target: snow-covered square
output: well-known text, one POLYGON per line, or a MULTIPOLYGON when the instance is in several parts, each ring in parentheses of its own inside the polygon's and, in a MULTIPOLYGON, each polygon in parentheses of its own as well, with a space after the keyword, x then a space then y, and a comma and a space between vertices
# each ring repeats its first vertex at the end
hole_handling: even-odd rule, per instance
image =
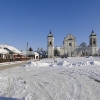
POLYGON ((12 98, 12 100, 100 100, 100 58, 86 57, 70 57, 66 58, 55 58, 56 63, 55 61, 54 63, 54 59, 46 59, 39 61, 30 61, 26 64, 22 66, 18 66, 14 68, 8 69, 1 71, 0 72, 0 100, 7 100, 5 99, 1 99, 4 98, 12 98))

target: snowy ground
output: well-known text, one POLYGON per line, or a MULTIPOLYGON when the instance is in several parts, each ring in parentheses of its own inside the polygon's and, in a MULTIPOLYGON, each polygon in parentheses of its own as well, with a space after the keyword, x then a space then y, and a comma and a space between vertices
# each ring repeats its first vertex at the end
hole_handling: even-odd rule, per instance
POLYGON ((0 100, 8 100, 100 100, 100 58, 95 58, 89 57, 85 58, 79 57, 73 58, 70 57, 65 59, 56 58, 55 60, 58 62, 54 62, 54 59, 48 59, 43 60, 35 62, 29 61, 26 65, 20 66, 11 69, 3 70, 5 71, 0 71, 0 100), (15 98, 16 99, 11 99, 11 98, 15 98))

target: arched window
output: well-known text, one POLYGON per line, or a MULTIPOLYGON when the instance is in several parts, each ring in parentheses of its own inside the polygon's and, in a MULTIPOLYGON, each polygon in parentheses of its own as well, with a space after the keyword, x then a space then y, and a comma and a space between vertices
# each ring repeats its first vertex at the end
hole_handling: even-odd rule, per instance
POLYGON ((50 40, 50 45, 52 45, 52 42, 50 40))
POLYGON ((95 41, 93 41, 93 44, 95 44, 95 41))

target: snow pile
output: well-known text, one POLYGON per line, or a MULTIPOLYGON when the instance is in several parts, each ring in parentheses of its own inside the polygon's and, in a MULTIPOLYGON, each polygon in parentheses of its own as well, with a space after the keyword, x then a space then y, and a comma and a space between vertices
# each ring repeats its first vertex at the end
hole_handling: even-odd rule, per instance
POLYGON ((38 62, 31 61, 29 62, 25 65, 23 67, 28 70, 33 69, 31 68, 38 67, 49 66, 49 63, 42 62, 36 61, 38 62))
POLYGON ((53 67, 57 67, 57 64, 56 63, 52 63, 48 66, 53 67))
MULTIPOLYGON (((93 65, 91 66, 100 66, 100 62, 98 61, 94 61, 96 60, 92 61, 86 61, 81 64, 87 66, 93 65)), ((80 64, 80 66, 81 66, 81 65, 80 64)))
POLYGON ((57 64, 57 65, 62 66, 68 66, 70 63, 67 61, 62 61, 58 63, 57 64))
POLYGON ((92 56, 88 56, 85 58, 94 58, 92 56))
POLYGON ((97 61, 93 60, 95 61, 87 61, 75 62, 76 63, 66 61, 62 61, 56 64, 59 66, 91 66, 89 65, 96 66, 94 65, 99 66, 100 66, 100 62, 98 61, 97 61))
POLYGON ((36 62, 31 61, 27 63, 28 66, 32 66, 36 67, 37 66, 36 62))
POLYGON ((100 61, 97 61, 93 60, 95 61, 91 62, 93 65, 97 65, 100 66, 100 61))
POLYGON ((41 62, 37 62, 37 67, 49 66, 49 63, 41 62))
POLYGON ((44 66, 48 66, 50 64, 48 63, 42 62, 36 61, 38 62, 31 61, 26 64, 28 66, 39 67, 44 66))
POLYGON ((70 64, 73 66, 87 66, 92 65, 93 62, 87 61, 83 61, 85 62, 78 62, 70 64))
POLYGON ((40 61, 35 62, 31 61, 29 62, 25 65, 24 66, 25 69, 29 70, 36 67, 51 67, 64 66, 68 67, 69 66, 73 67, 78 66, 100 66, 100 61, 92 60, 94 61, 86 61, 74 62, 64 61, 66 60, 62 61, 57 62, 59 63, 55 63, 51 62, 53 63, 45 62, 38 62, 40 61))
POLYGON ((24 69, 29 71, 35 67, 37 67, 37 66, 36 62, 33 62, 31 61, 26 64, 21 67, 24 67, 24 69))

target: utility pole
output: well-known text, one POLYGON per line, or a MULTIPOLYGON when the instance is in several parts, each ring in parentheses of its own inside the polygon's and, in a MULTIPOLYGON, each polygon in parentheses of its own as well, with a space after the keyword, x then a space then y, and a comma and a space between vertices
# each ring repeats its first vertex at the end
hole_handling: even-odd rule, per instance
POLYGON ((28 43, 27 41, 26 52, 26 59, 27 61, 28 53, 28 43))

